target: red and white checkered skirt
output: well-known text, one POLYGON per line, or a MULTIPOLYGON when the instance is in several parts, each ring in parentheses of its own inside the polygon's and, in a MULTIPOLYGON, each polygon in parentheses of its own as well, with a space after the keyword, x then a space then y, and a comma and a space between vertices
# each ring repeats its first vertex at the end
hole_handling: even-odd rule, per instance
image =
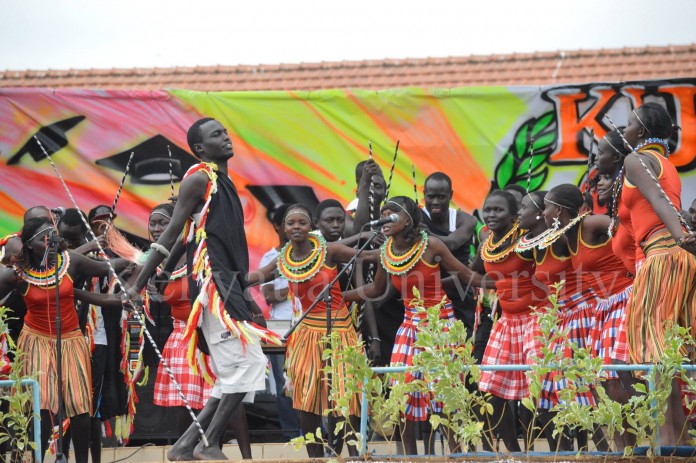
MULTIPOLYGON (((422 315, 414 308, 406 307, 405 318, 397 331, 390 362, 390 366, 405 366, 409 367, 413 365, 413 358, 422 351, 414 345, 418 338, 418 324, 422 315)), ((435 400, 431 392, 416 391, 408 393, 404 418, 409 421, 426 421, 430 413, 440 413, 444 409, 441 401, 435 400)), ((447 327, 451 326, 455 320, 451 303, 447 303, 441 310, 441 318, 448 321, 447 327)), ((407 371, 404 377, 404 382, 407 383, 424 379, 421 371, 407 371)))
MULTIPOLYGON (((567 344, 561 339, 552 340, 550 347, 557 350, 562 349, 563 358, 573 358, 574 354, 570 344, 574 344, 581 348, 589 348, 590 333, 594 327, 595 319, 595 308, 598 300, 591 290, 584 293, 579 293, 559 302, 559 312, 558 327, 561 332, 567 330, 567 344)), ((582 384, 571 385, 563 378, 559 379, 561 372, 549 372, 542 381, 542 388, 539 407, 543 409, 550 409, 559 402, 558 391, 582 384)), ((577 393, 575 397, 578 403, 584 405, 596 405, 591 391, 577 393)))
MULTIPOLYGON (((482 365, 501 365, 522 364, 531 365, 539 355, 541 344, 538 338, 540 334, 537 315, 531 312, 519 314, 508 314, 504 312, 494 325, 482 361, 482 365)), ((530 381, 525 371, 482 371, 479 383, 480 390, 508 400, 518 400, 529 396, 529 385, 530 381)))
MULTIPOLYGON (((602 358, 605 365, 612 364, 613 353, 619 337, 622 323, 623 323, 625 332, 625 309, 631 294, 632 286, 629 286, 622 291, 612 295, 605 299, 600 299, 596 305, 595 314, 595 324, 590 333, 589 338, 591 349, 591 355, 602 358)), ((618 379, 618 374, 614 371, 606 371, 606 379, 618 379)))
MULTIPOLYGON (((165 345, 162 355, 173 374, 183 393, 192 409, 202 409, 210 396, 213 386, 205 381, 202 375, 194 375, 186 358, 187 344, 183 342, 183 333, 186 325, 184 321, 173 319, 174 328, 165 345)), ((164 368, 160 366, 157 372, 153 401, 155 405, 166 407, 184 406, 184 403, 164 368)))

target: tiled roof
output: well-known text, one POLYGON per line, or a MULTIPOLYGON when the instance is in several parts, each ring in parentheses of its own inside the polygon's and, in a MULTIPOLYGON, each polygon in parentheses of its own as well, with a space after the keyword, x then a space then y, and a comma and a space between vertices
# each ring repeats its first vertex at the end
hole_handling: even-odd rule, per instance
POLYGON ((484 85, 538 85, 610 81, 642 80, 696 76, 696 44, 673 46, 548 52, 439 58, 397 59, 268 65, 209 66, 158 68, 0 71, 0 87, 98 88, 151 90, 171 88, 183 88, 202 91, 288 90, 311 90, 331 88, 354 88, 379 89, 410 86, 425 87, 454 87, 484 85))

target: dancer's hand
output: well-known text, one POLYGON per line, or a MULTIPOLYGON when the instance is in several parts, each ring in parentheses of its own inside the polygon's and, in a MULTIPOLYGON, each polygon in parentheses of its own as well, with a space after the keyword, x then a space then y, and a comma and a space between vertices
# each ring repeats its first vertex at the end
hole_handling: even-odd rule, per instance
POLYGON ((164 299, 162 295, 159 291, 156 285, 151 281, 149 281, 147 286, 147 290, 150 300, 158 302, 162 302, 164 299))
POLYGON ((380 363, 381 357, 381 341, 376 338, 372 338, 368 343, 367 357, 374 365, 380 363))
POLYGON ((128 304, 132 306, 142 306, 143 303, 141 294, 136 291, 134 287, 130 287, 128 290, 121 292, 121 296, 124 306, 128 304))
POLYGON ((680 243, 678 243, 680 247, 693 254, 696 255, 696 234, 690 233, 684 235, 680 243))
POLYGON ((252 319, 254 323, 264 328, 267 328, 267 324, 263 313, 253 313, 252 315, 252 319))

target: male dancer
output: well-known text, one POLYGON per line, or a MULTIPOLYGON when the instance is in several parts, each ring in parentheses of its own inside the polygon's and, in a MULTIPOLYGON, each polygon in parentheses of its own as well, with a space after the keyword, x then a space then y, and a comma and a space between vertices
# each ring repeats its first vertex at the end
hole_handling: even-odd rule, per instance
MULTIPOLYGON (((248 271, 248 251, 244 228, 243 210, 236 189, 229 177, 227 163, 234 155, 228 132, 216 119, 204 118, 194 123, 188 131, 187 138, 190 149, 203 163, 192 167, 182 181, 178 198, 170 224, 157 242, 151 246, 153 250, 134 286, 128 291, 132 300, 137 300, 140 292, 159 264, 166 258, 186 225, 188 263, 193 311, 200 310, 200 327, 210 352, 212 366, 217 378, 211 397, 197 418, 204 429, 208 445, 201 439, 197 426, 194 422, 170 450, 168 460, 226 459, 218 445, 230 417, 247 393, 265 389, 265 373, 266 359, 254 334, 263 335, 268 332, 251 321, 263 319, 263 314, 252 314, 254 308, 244 294, 246 287, 244 277, 248 271)), ((170 261, 177 262, 182 253, 181 245, 171 252, 170 261)))
MULTIPOLYGON (((424 194, 425 206, 422 210, 423 219, 430 231, 442 241, 459 261, 467 266, 470 262, 472 240, 476 229, 476 218, 465 212, 450 208, 450 204, 453 196, 452 183, 450 177, 441 172, 434 172, 426 178, 424 185, 424 194)), ((462 321, 466 327, 469 336, 473 333, 476 303, 474 299, 470 288, 446 288, 446 293, 453 303, 456 318, 462 321)))

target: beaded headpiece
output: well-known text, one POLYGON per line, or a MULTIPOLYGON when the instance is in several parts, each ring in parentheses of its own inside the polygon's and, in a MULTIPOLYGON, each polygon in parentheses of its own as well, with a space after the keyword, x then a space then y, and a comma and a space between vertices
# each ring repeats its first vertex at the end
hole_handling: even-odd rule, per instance
POLYGON ((171 220, 172 217, 166 213, 161 210, 163 209, 155 209, 150 215, 151 218, 154 215, 161 215, 171 220))
POLYGON ((649 134, 650 132, 650 131, 640 118, 636 110, 634 109, 632 109, 633 114, 635 115, 638 121, 649 134))
POLYGON ((607 137, 608 136, 604 136, 603 138, 617 153, 623 157, 625 157, 625 156, 620 150, 615 147, 607 137))
POLYGON ((544 199, 546 201, 557 206, 565 209, 569 210, 572 208, 569 206, 563 205, 552 200, 548 199, 548 197, 544 199))
POLYGON ((412 223, 414 223, 414 221, 410 213, 401 205, 394 201, 390 201, 392 200, 385 202, 385 206, 388 204, 393 204, 400 208, 403 212, 404 211, 411 220, 412 223))
POLYGON ((285 220, 291 215, 297 214, 304 215, 310 222, 311 224, 312 220, 311 217, 305 212, 299 209, 290 210, 293 212, 288 211, 288 213, 286 213, 285 220))
POLYGON ((537 201, 531 193, 528 193, 527 195, 534 205, 538 210, 542 210, 544 209, 543 204, 541 205, 539 205, 537 201))
POLYGON ((50 230, 54 229, 53 225, 47 225, 46 227, 42 228, 27 240, 28 242, 31 241, 38 236, 44 232, 48 230, 50 230))

